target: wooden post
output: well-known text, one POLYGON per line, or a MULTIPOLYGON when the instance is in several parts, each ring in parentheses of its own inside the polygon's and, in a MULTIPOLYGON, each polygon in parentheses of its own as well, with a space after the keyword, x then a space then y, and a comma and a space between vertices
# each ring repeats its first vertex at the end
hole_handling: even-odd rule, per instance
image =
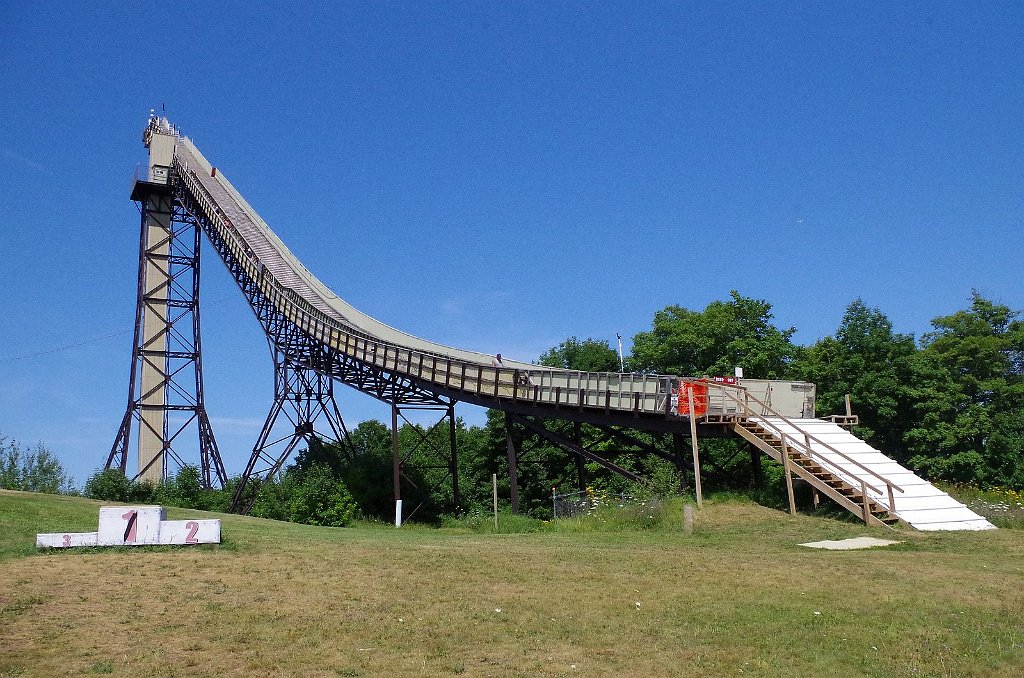
POLYGON ((690 433, 692 450, 694 473, 696 501, 698 509, 702 509, 702 495, 700 466, 697 433, 696 416, 694 410, 694 396, 692 387, 688 387, 690 433))
POLYGON ((889 502, 889 506, 888 511, 890 515, 894 514, 895 508, 895 502, 893 489, 892 484, 887 482, 887 486, 889 502))
POLYGON ((845 399, 845 408, 846 416, 848 417, 852 416, 851 398, 850 394, 845 394, 844 401, 845 399))
POLYGON ((498 503, 497 480, 497 474, 492 474, 492 491, 493 501, 494 523, 495 530, 498 528, 498 503))
POLYGON ((870 524, 870 520, 869 501, 866 489, 866 481, 862 478, 860 479, 862 498, 862 507, 863 519, 866 525, 870 524))
POLYGON ((796 515, 796 509, 794 492, 790 466, 790 462, 788 454, 788 442, 786 434, 782 434, 781 443, 782 441, 782 458, 786 483, 790 511, 791 515, 796 515))
POLYGON ((812 495, 813 506, 816 510, 820 503, 820 495, 817 488, 812 488, 812 495))

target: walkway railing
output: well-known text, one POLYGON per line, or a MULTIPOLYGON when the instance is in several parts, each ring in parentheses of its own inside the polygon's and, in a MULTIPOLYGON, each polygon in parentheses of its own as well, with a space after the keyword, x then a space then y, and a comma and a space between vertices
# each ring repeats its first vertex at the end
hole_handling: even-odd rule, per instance
POLYGON ((540 368, 535 370, 484 365, 432 352, 414 349, 383 341, 329 315, 280 281, 272 270, 260 259, 205 186, 194 169, 177 154, 174 161, 179 181, 205 213, 242 271, 283 316, 312 338, 361 362, 446 388, 480 396, 548 405, 558 408, 598 409, 639 414, 671 414, 670 394, 678 378, 673 376, 583 372, 540 368))

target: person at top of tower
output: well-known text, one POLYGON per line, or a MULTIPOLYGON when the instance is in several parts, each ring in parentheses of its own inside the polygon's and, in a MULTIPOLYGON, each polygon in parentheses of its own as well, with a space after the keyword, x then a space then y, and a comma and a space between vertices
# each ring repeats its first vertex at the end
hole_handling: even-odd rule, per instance
POLYGON ((499 368, 505 367, 502 361, 502 357, 499 352, 492 361, 492 366, 499 368))

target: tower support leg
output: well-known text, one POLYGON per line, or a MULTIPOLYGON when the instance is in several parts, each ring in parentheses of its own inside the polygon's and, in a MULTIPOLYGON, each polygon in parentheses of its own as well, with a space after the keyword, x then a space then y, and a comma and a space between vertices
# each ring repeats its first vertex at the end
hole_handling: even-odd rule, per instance
POLYGON ((398 420, 399 414, 397 405, 392 404, 391 432, 392 454, 393 476, 393 493, 396 506, 401 499, 401 460, 399 450, 399 446, 398 433, 399 429, 398 420))
POLYGON ((454 403, 450 403, 448 410, 450 453, 449 471, 451 478, 452 486, 453 500, 456 510, 461 506, 461 500, 458 473, 457 429, 457 423, 455 418, 454 403))
MULTIPOLYGON (((401 485, 403 480, 413 486, 412 499, 421 499, 419 503, 406 513, 405 518, 410 518, 425 504, 425 496, 419 485, 410 477, 413 471, 445 470, 451 484, 451 504, 446 510, 456 511, 461 505, 461 500, 458 473, 457 428, 454 406, 456 401, 439 401, 433 402, 399 402, 392 404, 392 457, 393 493, 396 503, 402 499, 403 510, 409 508, 409 496, 403 497, 401 485), (412 411, 441 413, 439 417, 428 426, 413 423, 405 414, 412 411), (410 434, 404 447, 398 443, 400 427, 408 425, 410 434)), ((415 478, 421 482, 430 479, 426 474, 415 478)))
MULTIPOLYGON (((577 476, 578 491, 583 492, 586 488, 586 477, 585 464, 583 456, 579 454, 575 454, 575 460, 577 476)), ((583 444, 582 439, 582 425, 578 422, 573 422, 574 443, 582 449, 583 444)))
POLYGON ((204 402, 199 302, 200 294, 200 226, 175 199, 171 186, 167 183, 137 182, 132 197, 140 204, 141 222, 136 316, 127 407, 105 465, 107 469, 115 468, 128 475, 128 459, 134 423, 138 423, 137 464, 133 479, 161 483, 169 476, 172 464, 180 468, 187 464, 182 434, 194 424, 198 435, 198 465, 203 485, 208 488, 226 483, 226 475, 204 402))
POLYGON ((248 513, 255 502, 262 484, 277 477, 287 460, 302 443, 308 445, 314 437, 351 446, 348 432, 335 399, 333 379, 314 370, 297 365, 272 344, 271 349, 274 356, 274 401, 249 460, 236 488, 231 508, 233 512, 248 513))

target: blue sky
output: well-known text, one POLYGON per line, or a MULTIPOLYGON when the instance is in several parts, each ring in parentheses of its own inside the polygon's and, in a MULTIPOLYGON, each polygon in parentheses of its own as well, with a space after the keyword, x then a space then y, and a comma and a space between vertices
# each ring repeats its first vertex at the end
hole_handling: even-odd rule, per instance
MULTIPOLYGON (((234 183, 312 271, 355 306, 395 326, 430 339, 528 360, 571 335, 611 340, 648 329, 655 312, 671 303, 697 309, 736 290, 772 302, 779 326, 796 326, 802 344, 834 332, 846 305, 857 296, 888 314, 899 331, 923 334, 932 318, 965 307, 972 288, 1014 308, 1024 307, 1022 126, 1024 6, 1018 3, 565 3, 549 2, 327 3, 256 9, 247 2, 82 6, 0 3, 0 235, 0 435, 52 448, 80 482, 105 460, 125 406, 135 297, 139 215, 128 198, 134 166, 146 159, 140 137, 149 109, 166 104, 167 114, 234 183)), ((222 267, 206 249, 203 296, 207 404, 229 473, 241 472, 272 396, 271 364, 259 327, 222 267)), ((388 411, 363 395, 343 390, 340 405, 351 424, 388 411)), ((473 423, 483 412, 464 405, 458 413, 473 423)))

